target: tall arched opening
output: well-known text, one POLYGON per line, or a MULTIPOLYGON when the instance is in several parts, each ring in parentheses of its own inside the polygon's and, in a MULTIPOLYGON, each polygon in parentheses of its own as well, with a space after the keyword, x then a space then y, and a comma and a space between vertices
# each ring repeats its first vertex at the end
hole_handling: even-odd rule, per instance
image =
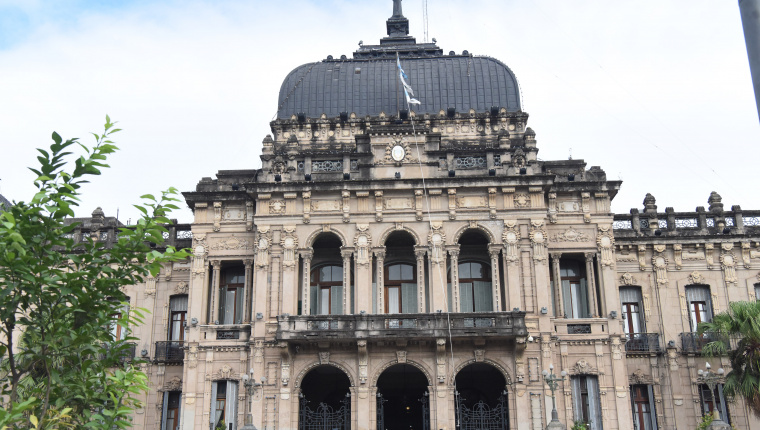
POLYGON ((386 314, 413 313, 418 313, 418 293, 417 262, 414 251, 415 241, 414 237, 406 231, 395 231, 389 235, 385 242, 386 251, 383 283, 384 287, 383 302, 380 307, 386 314))
POLYGON ((348 377, 342 370, 330 365, 321 365, 306 373, 300 385, 301 391, 299 397, 299 430, 321 430, 328 429, 349 430, 351 420, 350 403, 350 381, 348 377))
POLYGON ((412 365, 406 364, 396 364, 385 370, 380 376, 377 383, 377 430, 429 430, 429 411, 428 380, 424 373, 412 365))
POLYGON ((506 380, 500 371, 493 366, 485 363, 474 363, 465 367, 456 374, 456 410, 457 430, 509 430, 509 416, 506 386, 506 380))

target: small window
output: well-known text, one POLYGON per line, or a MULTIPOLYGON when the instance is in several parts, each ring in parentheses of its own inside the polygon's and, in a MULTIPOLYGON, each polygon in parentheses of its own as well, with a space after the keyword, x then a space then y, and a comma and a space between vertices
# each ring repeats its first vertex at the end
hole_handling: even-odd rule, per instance
POLYGON ((172 341, 185 341, 186 319, 188 304, 188 295, 176 295, 170 297, 170 315, 169 340, 172 341))
POLYGON ((631 395, 634 429, 637 430, 657 430, 657 425, 652 385, 631 385, 631 395))
POLYGON ((385 279, 384 283, 385 291, 385 310, 387 314, 410 313, 417 312, 417 287, 415 266, 407 263, 397 263, 386 266, 385 271, 385 279))
POLYGON ((571 377, 574 420, 588 424, 589 430, 603 430, 602 422, 598 381, 597 376, 585 375, 571 377))
POLYGON ((560 275, 561 281, 564 312, 566 318, 588 318, 590 317, 588 288, 584 264, 580 260, 564 259, 560 259, 560 275))
POLYGON ((243 317, 243 294, 245 282, 245 275, 244 268, 240 267, 231 267, 223 270, 222 275, 222 283, 220 287, 219 308, 219 320, 220 324, 241 324, 243 317))
POLYGON ((690 327, 692 332, 696 332, 698 328, 699 323, 704 322, 710 322, 712 319, 712 303, 709 286, 699 285, 688 285, 685 289, 689 313, 690 327))
POLYGON ((311 315, 322 315, 341 314, 343 301, 343 265, 329 264, 314 268, 311 273, 311 315))
POLYGON ((760 283, 756 283, 755 285, 754 283, 755 299, 756 301, 760 301, 760 283))
POLYGON ((211 409, 214 413, 210 415, 210 420, 211 428, 215 430, 237 430, 235 417, 237 417, 238 387, 237 383, 233 381, 214 381, 212 385, 211 409))
POLYGON ((705 384, 700 384, 700 395, 703 415, 713 414, 716 409, 723 421, 730 424, 730 414, 729 414, 725 398, 723 392, 723 384, 716 385, 715 389, 711 394, 709 387, 705 384))
POLYGON ((161 430, 179 430, 181 396, 181 392, 164 392, 164 406, 161 430))

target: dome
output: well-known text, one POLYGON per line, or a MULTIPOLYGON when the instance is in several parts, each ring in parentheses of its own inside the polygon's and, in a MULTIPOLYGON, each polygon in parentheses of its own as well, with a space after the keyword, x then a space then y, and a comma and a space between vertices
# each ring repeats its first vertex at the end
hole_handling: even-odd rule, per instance
POLYGON ((339 59, 328 58, 322 61, 304 64, 290 72, 282 83, 279 94, 277 118, 284 119, 303 113, 307 117, 316 118, 324 114, 330 117, 337 117, 343 112, 354 113, 358 116, 375 116, 383 112, 390 114, 407 107, 395 59, 399 58, 419 105, 412 105, 412 110, 418 114, 435 114, 453 107, 458 112, 468 112, 471 108, 478 112, 489 112, 492 107, 514 112, 522 110, 517 78, 503 62, 486 56, 474 56, 465 51, 460 55, 446 54, 433 43, 418 43, 408 33, 408 21, 401 13, 400 2, 394 2, 394 15, 387 20, 388 36, 380 40, 380 45, 361 45, 350 60, 344 56, 339 59))

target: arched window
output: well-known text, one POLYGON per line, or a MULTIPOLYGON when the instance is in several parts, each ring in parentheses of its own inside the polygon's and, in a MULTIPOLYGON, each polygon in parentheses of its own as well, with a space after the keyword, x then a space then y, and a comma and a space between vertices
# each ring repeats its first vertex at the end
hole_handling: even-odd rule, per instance
POLYGON ((417 312, 417 283, 415 266, 408 263, 396 263, 385 266, 385 279, 384 283, 385 291, 385 312, 389 314, 404 313, 413 313, 417 312))
POLYGON ((475 261, 468 261, 459 263, 458 268, 459 281, 460 309, 461 312, 487 312, 493 310, 492 293, 492 286, 490 265, 475 261))
POLYGON ((328 264, 313 269, 311 273, 311 315, 342 314, 343 294, 343 266, 334 264, 328 264))

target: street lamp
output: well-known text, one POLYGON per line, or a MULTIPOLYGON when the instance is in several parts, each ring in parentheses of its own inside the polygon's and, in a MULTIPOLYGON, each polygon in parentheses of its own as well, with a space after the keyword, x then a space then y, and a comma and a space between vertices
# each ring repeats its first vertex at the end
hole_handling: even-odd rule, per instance
POLYGON ((558 418, 558 413, 556 408, 555 391, 557 389, 559 381, 563 381, 567 375, 566 371, 561 371, 560 376, 554 375, 554 368, 553 364, 550 364, 549 371, 545 370, 542 373, 545 382, 548 386, 551 392, 552 400, 552 421, 547 425, 547 429, 564 429, 564 426, 560 422, 558 418))
POLYGON ((243 374, 242 377, 247 396, 247 400, 246 405, 247 411, 246 415, 245 424, 240 430, 256 430, 256 428, 252 422, 252 418, 251 403, 253 395, 256 389, 260 387, 266 382, 266 378, 262 377, 261 379, 261 383, 256 382, 253 375, 254 371, 252 368, 248 371, 250 372, 250 376, 247 374, 243 374))
POLYGON ((713 407, 713 420, 710 426, 713 429, 731 428, 726 423, 722 421, 718 410, 716 400, 714 394, 715 389, 719 382, 723 378, 724 372, 724 368, 719 368, 716 373, 712 371, 710 363, 706 361, 705 370, 699 369, 698 374, 709 389, 713 407))

